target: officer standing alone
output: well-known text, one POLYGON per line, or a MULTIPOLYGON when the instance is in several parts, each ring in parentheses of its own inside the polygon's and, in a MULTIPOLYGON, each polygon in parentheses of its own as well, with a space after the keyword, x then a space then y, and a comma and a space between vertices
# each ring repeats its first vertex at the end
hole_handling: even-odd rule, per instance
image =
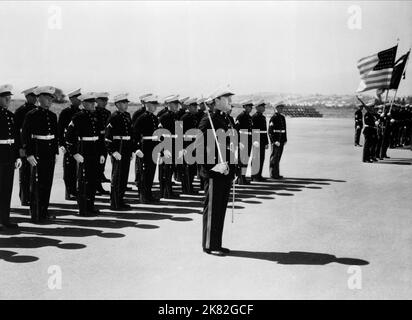
POLYGON ((266 180, 262 175, 263 166, 265 158, 265 153, 268 148, 268 136, 266 118, 264 114, 266 104, 262 99, 255 104, 256 113, 252 117, 253 126, 253 130, 258 130, 259 136, 259 141, 253 141, 253 145, 252 170, 252 181, 259 182, 266 180))
POLYGON ((280 104, 275 107, 275 113, 271 118, 269 122, 269 137, 271 142, 272 148, 270 159, 270 177, 274 179, 281 179, 284 177, 279 174, 279 163, 281 159, 283 152, 284 146, 287 142, 286 122, 285 117, 280 113, 283 111, 284 105, 280 104))

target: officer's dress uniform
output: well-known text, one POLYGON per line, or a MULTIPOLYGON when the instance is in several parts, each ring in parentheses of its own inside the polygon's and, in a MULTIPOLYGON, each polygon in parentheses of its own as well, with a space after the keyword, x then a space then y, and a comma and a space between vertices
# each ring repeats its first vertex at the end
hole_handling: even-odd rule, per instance
POLYGON ((73 156, 78 153, 84 157, 84 161, 82 165, 77 164, 77 199, 79 206, 79 214, 85 216, 97 213, 94 206, 97 183, 99 183, 98 176, 99 172, 100 156, 104 155, 106 151, 104 142, 103 127, 97 116, 96 112, 90 111, 84 109, 74 115, 71 122, 68 127, 66 137, 66 141, 70 154, 73 156), (85 186, 82 185, 82 181, 85 181, 85 186))
POLYGON ((359 146, 360 144, 360 138, 363 126, 363 115, 362 110, 358 109, 355 113, 355 135, 354 142, 355 146, 359 146))
POLYGON ((263 179, 262 175, 263 165, 264 164, 266 147, 268 144, 268 136, 266 118, 261 112, 256 112, 252 117, 253 126, 253 130, 258 130, 259 134, 259 148, 254 148, 254 156, 252 159, 252 168, 256 168, 253 162, 257 157, 257 153, 259 153, 259 168, 255 175, 252 172, 252 180, 261 180, 263 179))
MULTIPOLYGON (((20 159, 22 160, 22 164, 19 170, 19 184, 20 188, 19 195, 22 206, 28 206, 30 201, 30 179, 31 165, 27 162, 27 158, 28 157, 24 156, 20 159)), ((21 133, 23 124, 27 113, 35 109, 36 105, 27 102, 18 108, 17 108, 14 114, 15 121, 15 125, 17 129, 19 134, 17 138, 19 140, 21 140, 21 133)))
POLYGON ((369 111, 367 111, 364 116, 364 127, 363 131, 365 142, 364 140, 363 157, 363 161, 366 162, 372 162, 374 157, 374 149, 375 147, 377 134, 375 122, 375 116, 369 111))
POLYGON ((111 156, 112 166, 111 188, 110 201, 112 209, 119 209, 125 206, 124 197, 127 186, 130 166, 130 162, 135 145, 134 141, 132 139, 132 127, 130 114, 126 112, 115 111, 108 120, 108 123, 106 127, 105 138, 107 150, 111 156), (118 152, 121 156, 121 160, 116 160, 113 156, 113 152, 118 152))
POLYGON ((57 117, 55 113, 42 107, 37 107, 26 115, 22 130, 22 135, 23 147, 26 151, 27 157, 34 156, 37 162, 36 166, 31 168, 31 175, 30 184, 31 188, 30 203, 30 210, 33 222, 38 222, 48 218, 48 209, 56 159, 58 152, 58 142, 57 137, 58 133, 57 126, 57 117), (39 210, 39 216, 36 215, 39 210))
MULTIPOLYGON (((196 174, 197 170, 196 164, 188 164, 184 158, 181 173, 182 193, 187 194, 192 194, 196 193, 193 187, 193 181, 196 174)), ((188 133, 188 130, 197 128, 198 124, 196 115, 188 111, 179 119, 183 124, 184 139, 183 143, 183 147, 186 149, 196 138, 196 136, 192 134, 192 135, 188 133)))
POLYGON ((144 155, 141 162, 141 174, 139 190, 140 192, 140 200, 142 203, 151 202, 155 200, 152 194, 152 189, 155 172, 157 163, 152 160, 152 151, 158 143, 160 137, 152 135, 159 127, 159 122, 157 117, 152 113, 145 111, 136 121, 133 125, 133 131, 135 140, 137 145, 136 150, 140 149, 144 155))
MULTIPOLYGON (((108 121, 111 116, 111 112, 105 108, 100 107, 96 106, 96 112, 99 120, 103 125, 104 129, 108 123, 108 121)), ((101 185, 102 182, 106 182, 107 180, 104 174, 105 170, 106 163, 107 157, 107 150, 104 155, 105 159, 103 163, 99 165, 99 169, 98 178, 100 181, 100 183, 97 187, 98 191, 100 191, 100 192, 104 190, 101 185)), ((103 129, 101 134, 105 134, 104 130, 103 129)))
MULTIPOLYGON (((214 141, 207 142, 207 130, 211 129, 210 121, 208 117, 203 117, 198 127, 202 131, 203 135, 205 149, 204 162, 206 163, 200 165, 200 174, 205 180, 205 196, 203 214, 203 228, 202 245, 204 250, 219 250, 222 246, 222 236, 226 211, 227 206, 230 194, 231 184, 233 180, 236 167, 232 164, 229 165, 229 174, 225 175, 211 170, 215 165, 220 162, 216 145, 214 141), (208 152, 206 146, 210 147, 215 146, 215 157, 213 163, 208 158, 208 152)), ((221 111, 216 109, 211 113, 211 117, 215 130, 222 129, 227 133, 233 130, 230 125, 225 114, 221 111)), ((226 155, 225 161, 229 161, 234 158, 234 150, 230 146, 230 137, 227 136, 226 150, 222 148, 221 153, 226 155)))
POLYGON ((239 148, 239 161, 238 184, 249 184, 245 176, 252 148, 252 137, 253 123, 252 118, 249 113, 244 111, 238 115, 235 122, 235 127, 238 132, 239 136, 239 142, 245 144, 246 141, 248 144, 243 146, 247 149, 247 154, 245 153, 245 149, 241 150, 239 148))
POLYGON ((80 108, 72 105, 61 111, 58 121, 58 138, 59 146, 65 148, 66 150, 63 157, 63 177, 65 185, 65 196, 66 200, 70 200, 77 193, 76 188, 76 180, 77 164, 75 160, 71 154, 67 150, 67 146, 65 136, 68 127, 73 117, 76 113, 80 111, 80 108))
POLYGON ((157 114, 157 116, 160 120, 160 118, 164 113, 168 112, 169 108, 168 110, 168 107, 164 107, 164 108, 160 110, 157 114))
POLYGON ((174 142, 177 137, 175 130, 175 122, 179 120, 176 117, 176 113, 168 110, 160 116, 159 121, 163 129, 169 130, 170 134, 171 135, 163 136, 164 139, 169 141, 171 145, 170 151, 171 155, 171 159, 167 160, 172 163, 166 163, 164 162, 159 165, 159 177, 160 193, 161 193, 160 197, 165 198, 176 198, 179 196, 173 192, 172 187, 172 179, 174 168, 176 164, 175 161, 176 149, 174 145, 174 142))
POLYGON ((272 148, 270 159, 270 176, 276 179, 281 177, 279 173, 279 163, 281 159, 283 153, 284 145, 287 141, 286 120, 284 116, 280 113, 276 112, 271 118, 269 122, 269 137, 271 142, 272 148), (275 146, 275 142, 279 142, 280 144, 279 146, 275 146))
POLYGON ((19 134, 18 129, 15 124, 15 118, 12 112, 0 106, 0 227, 10 225, 10 206, 13 184, 15 165, 16 159, 18 158, 19 140, 19 134))

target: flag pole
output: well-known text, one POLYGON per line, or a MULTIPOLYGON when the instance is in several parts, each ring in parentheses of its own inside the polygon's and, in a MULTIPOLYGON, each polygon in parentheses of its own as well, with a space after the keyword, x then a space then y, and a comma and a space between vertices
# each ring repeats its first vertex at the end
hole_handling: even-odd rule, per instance
MULTIPOLYGON (((403 73, 400 80, 401 82, 402 78, 403 76, 404 78, 407 69, 408 63, 409 65, 409 60, 411 49, 409 49, 409 51, 407 52, 409 52, 403 73)), ((396 97, 399 86, 398 84, 398 88, 395 90, 395 94, 392 100, 390 107, 389 114, 391 113, 392 107, 396 97)))

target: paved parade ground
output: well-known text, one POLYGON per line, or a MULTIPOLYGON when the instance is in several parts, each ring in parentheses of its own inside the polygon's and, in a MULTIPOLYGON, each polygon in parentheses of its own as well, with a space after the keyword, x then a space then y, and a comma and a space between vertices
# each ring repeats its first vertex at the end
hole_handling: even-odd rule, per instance
MULTIPOLYGON (((56 167, 55 178, 50 205, 57 217, 54 225, 34 225, 30 223, 26 208, 21 208, 18 198, 18 177, 16 173, 12 204, 12 219, 20 224, 20 233, 0 234, 0 298, 71 299, 286 299, 372 299, 410 298, 412 294, 412 196, 412 151, 404 149, 388 150, 390 159, 376 163, 368 164, 360 162, 362 149, 353 147, 353 119, 327 119, 287 118, 288 140, 281 163, 281 173, 285 176, 284 180, 237 187, 233 224, 231 206, 227 213, 223 244, 234 251, 227 257, 218 257, 204 254, 201 247, 202 196, 182 196, 180 200, 161 201, 159 205, 137 205, 135 188, 126 194, 133 207, 133 211, 122 213, 110 212, 108 196, 96 198, 102 216, 86 218, 75 215, 76 203, 64 200, 61 157, 56 167), (61 274, 61 289, 57 279, 61 274)), ((263 176, 268 176, 268 152, 263 176)), ((107 177, 110 169, 109 165, 105 168, 107 177)))

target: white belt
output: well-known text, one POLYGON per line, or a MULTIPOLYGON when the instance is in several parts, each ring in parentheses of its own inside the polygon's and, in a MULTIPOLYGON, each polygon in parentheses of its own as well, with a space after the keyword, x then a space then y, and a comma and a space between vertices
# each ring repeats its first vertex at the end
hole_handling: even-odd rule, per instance
POLYGON ((194 135, 184 135, 183 137, 185 138, 194 139, 198 136, 194 135))
POLYGON ((165 134, 161 135, 166 138, 177 138, 178 135, 165 134))
POLYGON ((51 140, 55 138, 55 136, 53 135, 33 135, 31 136, 33 139, 44 140, 51 140))
POLYGON ((247 131, 239 131, 240 134, 252 135, 252 133, 247 131))
POLYGON ((273 130, 273 132, 278 133, 284 133, 287 131, 285 130, 273 130))
POLYGON ((142 138, 143 140, 147 140, 158 141, 159 139, 159 137, 157 136, 143 136, 142 138))
POLYGON ((92 136, 94 137, 79 137, 79 140, 82 141, 96 141, 100 138, 96 136, 92 136))
POLYGON ((375 128, 377 127, 369 125, 364 125, 364 127, 368 127, 375 128))
POLYGON ((8 139, 4 140, 0 140, 0 144, 13 144, 14 143, 14 139, 8 139))
POLYGON ((257 130, 255 131, 258 133, 267 133, 267 131, 257 130))
POLYGON ((131 137, 129 136, 113 136, 113 139, 116 140, 131 140, 131 137))

